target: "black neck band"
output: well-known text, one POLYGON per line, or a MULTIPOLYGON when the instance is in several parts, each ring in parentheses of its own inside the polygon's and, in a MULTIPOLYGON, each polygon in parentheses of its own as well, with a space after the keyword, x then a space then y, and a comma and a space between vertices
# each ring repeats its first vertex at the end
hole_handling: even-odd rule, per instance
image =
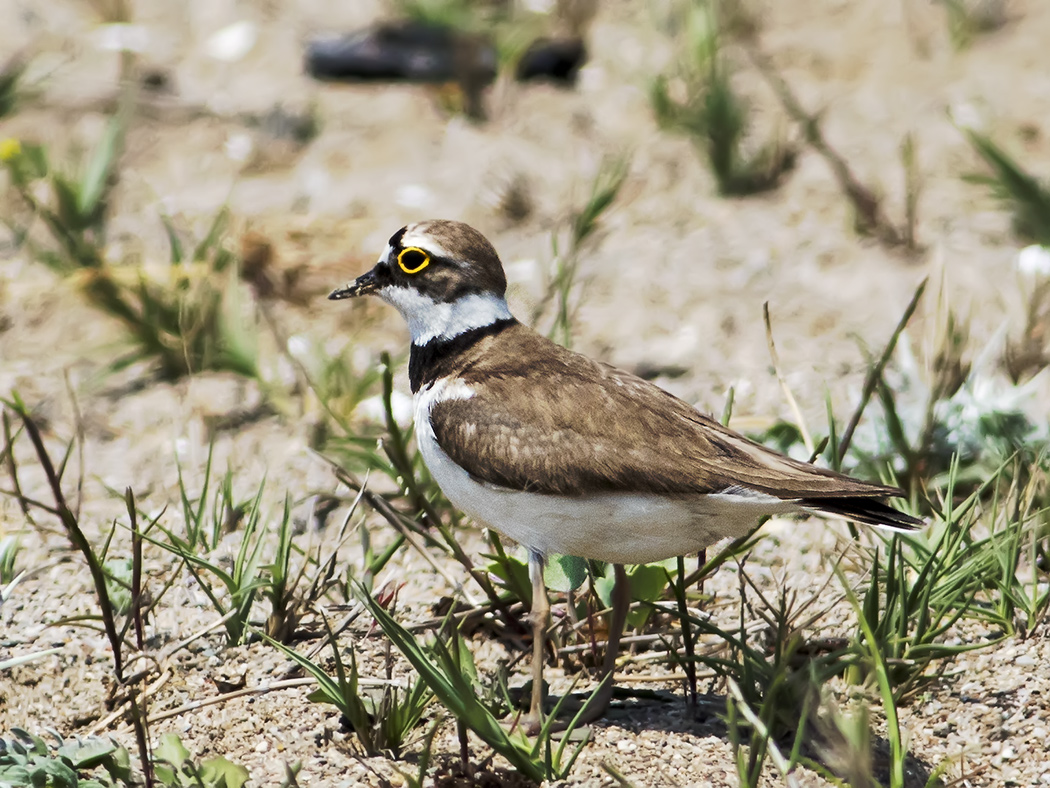
POLYGON ((513 318, 504 318, 484 326, 468 330, 450 339, 434 339, 421 346, 412 344, 409 362, 409 374, 411 389, 414 394, 424 385, 434 380, 442 361, 467 349, 485 337, 496 335, 508 327, 518 322, 513 318))

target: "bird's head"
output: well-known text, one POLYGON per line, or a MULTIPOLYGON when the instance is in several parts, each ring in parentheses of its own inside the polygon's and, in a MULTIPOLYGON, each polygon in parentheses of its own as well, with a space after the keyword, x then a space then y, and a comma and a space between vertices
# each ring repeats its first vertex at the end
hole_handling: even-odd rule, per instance
POLYGON ((499 256, 490 242, 476 230, 463 223, 443 220, 431 220, 406 226, 392 236, 383 254, 373 269, 330 294, 329 299, 336 300, 374 294, 398 309, 408 323, 414 345, 423 345, 432 340, 450 339, 472 328, 479 328, 511 317, 505 298, 507 281, 499 256))

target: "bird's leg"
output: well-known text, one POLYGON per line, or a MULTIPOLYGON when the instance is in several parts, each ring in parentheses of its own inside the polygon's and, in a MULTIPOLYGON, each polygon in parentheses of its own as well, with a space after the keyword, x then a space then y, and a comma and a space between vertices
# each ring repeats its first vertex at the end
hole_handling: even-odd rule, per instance
POLYGON ((529 619, 533 629, 532 679, 533 683, 530 710, 525 724, 526 730, 538 731, 541 725, 542 702, 544 693, 543 676, 547 624, 550 608, 543 576, 544 555, 530 550, 528 564, 533 596, 529 619))
POLYGON ((620 640, 631 601, 630 582, 624 566, 620 564, 614 564, 614 585, 612 597, 612 616, 607 643, 607 648, 602 669, 601 682, 598 689, 588 700, 579 717, 578 724, 586 724, 600 718, 607 710, 613 696, 615 664, 619 649, 620 640))

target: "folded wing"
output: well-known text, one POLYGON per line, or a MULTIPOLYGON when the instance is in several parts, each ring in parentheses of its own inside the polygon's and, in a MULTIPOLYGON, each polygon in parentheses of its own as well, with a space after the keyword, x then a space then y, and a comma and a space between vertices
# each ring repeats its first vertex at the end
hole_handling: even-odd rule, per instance
POLYGON ((450 457, 480 481, 507 488, 549 494, 578 496, 611 491, 690 495, 717 493, 762 494, 793 501, 804 508, 865 523, 909 529, 921 522, 876 500, 903 494, 896 488, 866 483, 792 459, 750 441, 649 382, 554 345, 528 329, 519 328, 510 336, 501 336, 501 354, 478 352, 459 377, 476 391, 474 398, 439 401, 431 409, 431 420, 437 442, 450 457), (521 358, 543 359, 533 365, 521 365, 521 358), (518 363, 505 363, 509 346, 518 363), (522 392, 546 392, 544 397, 522 396, 522 392))

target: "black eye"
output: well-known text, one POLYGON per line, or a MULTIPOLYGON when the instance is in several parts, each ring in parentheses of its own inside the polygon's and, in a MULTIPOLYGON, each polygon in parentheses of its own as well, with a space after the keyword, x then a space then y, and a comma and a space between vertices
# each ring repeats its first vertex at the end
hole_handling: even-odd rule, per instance
POLYGON ((430 257, 428 253, 416 247, 407 247, 399 253, 397 259, 399 267, 407 274, 414 274, 419 272, 425 268, 430 262, 430 257))

